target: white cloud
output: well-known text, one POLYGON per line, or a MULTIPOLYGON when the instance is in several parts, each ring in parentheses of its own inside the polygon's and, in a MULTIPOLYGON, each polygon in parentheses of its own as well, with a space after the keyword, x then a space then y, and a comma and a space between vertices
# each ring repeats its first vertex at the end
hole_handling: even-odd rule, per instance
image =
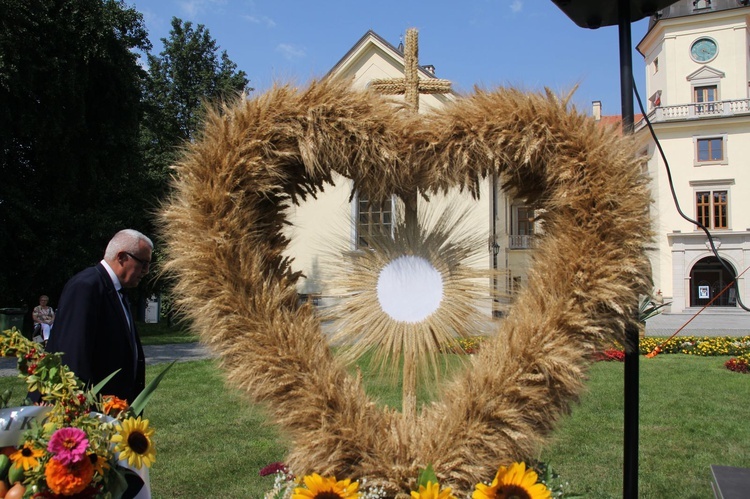
POLYGON ((510 8, 513 13, 517 13, 521 11, 523 7, 523 1, 521 0, 513 0, 510 4, 510 8))
POLYGON ((300 47, 295 46, 291 44, 282 43, 277 46, 275 50, 280 53, 281 53, 284 58, 288 60, 294 60, 303 58, 306 54, 305 49, 300 47))
POLYGON ((209 9, 214 9, 218 6, 225 6, 228 0, 183 0, 179 2, 180 9, 186 17, 193 18, 209 9))
POLYGON ((276 22, 272 19, 266 16, 262 16, 244 15, 244 19, 254 24, 264 24, 267 28, 272 28, 276 27, 276 22))

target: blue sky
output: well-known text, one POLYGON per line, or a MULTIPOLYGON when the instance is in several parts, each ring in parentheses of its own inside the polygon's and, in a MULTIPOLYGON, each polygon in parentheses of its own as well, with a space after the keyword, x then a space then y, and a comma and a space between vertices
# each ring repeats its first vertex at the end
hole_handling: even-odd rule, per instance
MULTIPOLYGON (((172 17, 205 25, 219 46, 248 76, 257 94, 277 82, 305 83, 311 79, 324 76, 370 28, 396 47, 407 28, 419 29, 419 63, 435 65, 437 77, 450 79, 458 92, 470 92, 476 85, 489 89, 499 86, 513 86, 528 90, 540 90, 547 86, 557 92, 566 91, 579 84, 572 102, 582 111, 590 112, 592 100, 601 100, 604 114, 621 114, 618 27, 610 26, 593 30, 580 28, 550 0, 481 0, 447 1, 383 0, 366 2, 353 0, 125 0, 143 14, 156 54, 163 48, 160 39, 168 37, 172 17)), ((643 57, 633 51, 633 69, 640 94, 645 98, 643 57)), ((633 47, 646 35, 647 19, 631 24, 633 47)))

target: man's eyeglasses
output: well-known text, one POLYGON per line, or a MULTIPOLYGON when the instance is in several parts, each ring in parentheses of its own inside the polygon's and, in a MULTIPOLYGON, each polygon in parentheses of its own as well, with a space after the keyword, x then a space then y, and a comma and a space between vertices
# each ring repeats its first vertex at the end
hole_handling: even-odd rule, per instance
POLYGON ((141 265, 143 269, 148 270, 150 265, 150 261, 147 261, 137 257, 134 255, 128 252, 123 252, 126 254, 130 257, 136 261, 141 265))

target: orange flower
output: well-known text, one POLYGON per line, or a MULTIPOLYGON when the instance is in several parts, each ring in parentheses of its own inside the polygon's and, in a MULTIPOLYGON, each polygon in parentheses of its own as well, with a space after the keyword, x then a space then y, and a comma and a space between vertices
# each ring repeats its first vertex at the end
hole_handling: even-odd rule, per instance
POLYGON ((94 469, 90 459, 82 459, 77 462, 64 465, 54 458, 48 461, 45 472, 47 486, 56 494, 71 495, 78 493, 85 489, 90 483, 94 474, 94 469))
POLYGON ((127 400, 121 399, 112 395, 108 395, 103 397, 103 409, 104 414, 114 416, 122 411, 126 410, 128 408, 128 404, 127 400), (114 412, 114 414, 110 413, 114 412))

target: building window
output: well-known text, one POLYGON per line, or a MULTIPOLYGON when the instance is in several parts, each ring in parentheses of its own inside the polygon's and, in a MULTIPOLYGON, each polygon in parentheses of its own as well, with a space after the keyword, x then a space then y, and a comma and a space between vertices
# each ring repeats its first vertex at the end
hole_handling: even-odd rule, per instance
POLYGON ((514 276, 512 279, 512 283, 511 292, 513 295, 517 295, 522 289, 522 278, 519 276, 514 276))
POLYGON ((358 195, 357 204, 357 248, 366 248, 371 246, 373 240, 385 237, 392 237, 393 223, 393 204, 392 200, 380 202, 374 202, 362 195, 358 195))
POLYGON ((692 2, 694 10, 709 9, 712 7, 712 1, 710 0, 693 0, 692 2))
POLYGON ((698 86, 694 87, 694 98, 696 114, 709 114, 717 112, 719 108, 716 103, 718 100, 718 90, 717 85, 710 85, 706 86, 698 86))
POLYGON ((659 69, 659 61, 658 56, 656 59, 655 57, 653 64, 654 74, 658 73, 659 69))
POLYGON ((512 219, 510 241, 509 245, 511 249, 525 249, 532 248, 533 244, 535 213, 533 207, 523 206, 513 206, 512 213, 512 219))
POLYGON ((728 229, 728 190, 715 190, 713 191, 700 191, 696 192, 696 220, 709 229, 728 229))
POLYGON ((696 153, 697 162, 715 162, 724 160, 724 141, 722 137, 713 137, 711 138, 700 138, 696 140, 696 144, 697 148, 696 153))

